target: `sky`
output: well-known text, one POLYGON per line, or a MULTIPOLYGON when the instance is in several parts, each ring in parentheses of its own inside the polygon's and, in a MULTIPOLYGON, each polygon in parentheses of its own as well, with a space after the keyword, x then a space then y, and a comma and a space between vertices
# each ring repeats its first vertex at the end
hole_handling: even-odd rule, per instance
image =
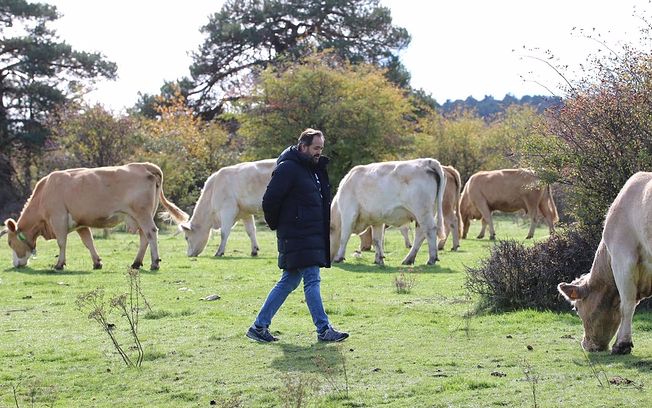
MULTIPOLYGON (((519 98, 525 95, 564 95, 560 89, 561 79, 546 64, 532 56, 542 57, 544 52, 531 49, 551 50, 560 64, 569 65, 568 79, 574 79, 574 71, 601 47, 597 41, 584 38, 577 30, 596 33, 613 48, 625 42, 638 44, 643 21, 639 15, 652 16, 652 6, 649 0, 475 0, 380 0, 381 4, 390 8, 395 25, 406 28, 412 37, 411 45, 399 55, 412 77, 412 87, 423 89, 441 103, 470 96, 480 100, 488 95, 501 99, 508 93, 519 98)), ((208 22, 208 16, 221 8, 223 0, 51 0, 40 0, 56 6, 63 17, 53 24, 60 38, 79 50, 100 52, 118 65, 118 81, 100 81, 86 98, 91 103, 98 102, 115 111, 133 106, 138 98, 138 92, 156 94, 165 80, 174 80, 190 74, 188 68, 192 63, 191 52, 199 48, 204 39, 199 29, 208 22)))

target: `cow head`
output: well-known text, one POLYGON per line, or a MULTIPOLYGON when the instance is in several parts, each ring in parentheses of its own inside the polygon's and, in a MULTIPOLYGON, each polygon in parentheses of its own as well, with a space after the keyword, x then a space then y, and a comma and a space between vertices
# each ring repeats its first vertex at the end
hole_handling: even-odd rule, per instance
POLYGON ((5 224, 6 228, 0 235, 7 234, 8 238, 8 243, 13 253, 13 267, 19 267, 27 265, 30 256, 35 249, 35 245, 28 238, 23 231, 19 230, 16 223, 13 219, 6 219, 5 224))
POLYGON ((583 322, 584 332, 582 343, 583 349, 590 352, 603 351, 607 350, 611 339, 616 332, 620 323, 620 314, 619 309, 620 299, 616 290, 608 285, 589 285, 589 275, 584 275, 570 283, 559 283, 558 288, 559 292, 570 302, 583 322))
POLYGON ((179 228, 183 231, 187 245, 187 256, 192 257, 196 257, 203 251, 207 244, 210 234, 210 228, 202 228, 189 222, 184 222, 179 224, 179 228))

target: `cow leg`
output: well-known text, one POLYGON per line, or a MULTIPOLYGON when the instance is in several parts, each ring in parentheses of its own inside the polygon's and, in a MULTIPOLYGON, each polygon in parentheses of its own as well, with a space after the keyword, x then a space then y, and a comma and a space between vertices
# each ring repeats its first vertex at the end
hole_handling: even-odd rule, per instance
POLYGON ((76 230, 81 239, 84 244, 89 251, 91 255, 93 263, 93 269, 102 269, 102 265, 101 260, 98 254, 94 245, 91 229, 86 227, 76 230))
POLYGON ((453 247, 450 249, 453 251, 457 251, 460 245, 459 240, 459 235, 460 235, 458 218, 457 216, 453 216, 450 224, 450 231, 452 231, 453 247))
POLYGON ((632 336, 632 321, 635 310, 637 289, 633 277, 635 274, 636 262, 637 258, 628 254, 612 254, 612 263, 613 273, 621 300, 620 307, 621 320, 616 336, 616 340, 612 348, 612 354, 630 354, 633 347, 632 336))
POLYGON ((134 261, 131 266, 132 269, 138 269, 142 267, 143 263, 144 255, 146 251, 148 244, 148 239, 140 228, 138 228, 137 231, 139 235, 140 240, 139 249, 137 253, 134 261))
POLYGON ((374 263, 381 266, 384 266, 384 250, 383 246, 384 242, 384 224, 377 224, 371 226, 372 239, 375 249, 375 259, 374 263))
POLYGON ((469 218, 467 218, 462 220, 462 226, 463 224, 462 231, 462 239, 466 239, 468 234, 468 231, 470 227, 470 223, 471 219, 469 218))
POLYGON ((339 246, 337 252, 333 261, 335 263, 343 262, 345 258, 345 253, 347 244, 349 239, 352 232, 352 228, 353 220, 346 219, 342 217, 341 225, 340 238, 339 246))
POLYGON ((480 234, 477 238, 483 238, 485 229, 485 222, 489 228, 489 235, 490 233, 489 239, 494 241, 495 237, 495 232, 491 214, 491 210, 489 208, 486 203, 480 203, 477 207, 482 217, 483 222, 483 226, 480 234))
POLYGON ((410 229, 409 225, 405 225, 400 227, 400 231, 404 239, 404 243, 406 248, 410 248, 412 247, 412 243, 410 241, 410 229))
POLYGON ((250 215, 243 218, 242 220, 245 227, 246 232, 250 239, 251 243, 251 256, 257 256, 259 248, 256 237, 256 230, 254 216, 250 215))
POLYGON ((370 251, 373 243, 372 238, 372 234, 371 227, 366 228, 360 235, 359 233, 360 241, 360 246, 358 251, 361 252, 366 251, 370 251))
POLYGON ((59 254, 57 262, 53 269, 58 270, 62 270, 66 262, 66 251, 68 228, 68 215, 67 213, 57 219, 52 219, 50 220, 57 242, 59 249, 59 254))
POLYGON ((487 225, 486 220, 485 222, 484 218, 481 218, 481 230, 479 234, 476 238, 480 239, 484 238, 487 225))
POLYGON ((443 233, 444 231, 444 238, 438 241, 438 250, 443 250, 448 237, 450 233, 450 225, 449 220, 448 218, 444 218, 443 233))
POLYGON ((411 249, 407 255, 402 262, 403 265, 410 265, 414 264, 418 251, 423 242, 425 238, 425 234, 424 233, 423 228, 418 222, 415 228, 415 239, 411 249))
POLYGON ((534 207, 526 203, 526 209, 529 215, 530 221, 530 227, 527 237, 526 235, 526 239, 530 239, 533 238, 536 227, 538 211, 536 206, 534 207))
POLYGON ((226 245, 232 228, 235 222, 236 213, 229 211, 223 211, 220 215, 221 222, 221 226, 220 231, 221 241, 217 251, 214 256, 219 257, 223 256, 225 252, 226 245))
POLYGON ((132 266, 136 268, 142 266, 145 251, 148 245, 150 246, 151 262, 150 270, 159 270, 159 265, 161 260, 159 256, 157 240, 158 234, 158 229, 150 215, 147 216, 136 218, 135 219, 139 226, 140 240, 140 247, 135 260, 132 266))

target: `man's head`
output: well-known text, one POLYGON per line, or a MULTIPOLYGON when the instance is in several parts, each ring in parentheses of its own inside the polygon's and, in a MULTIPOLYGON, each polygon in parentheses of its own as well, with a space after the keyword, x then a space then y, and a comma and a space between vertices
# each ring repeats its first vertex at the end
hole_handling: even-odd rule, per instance
POLYGON ((302 132, 298 139, 298 143, 297 147, 299 152, 311 158, 311 159, 315 164, 319 162, 324 146, 325 139, 321 131, 309 128, 302 132))

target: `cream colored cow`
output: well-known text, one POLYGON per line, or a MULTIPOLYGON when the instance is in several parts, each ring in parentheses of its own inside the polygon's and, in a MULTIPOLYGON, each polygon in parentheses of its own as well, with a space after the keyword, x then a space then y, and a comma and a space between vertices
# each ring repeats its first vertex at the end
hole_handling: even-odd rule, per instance
POLYGON ((612 354, 629 354, 633 346, 632 337, 632 319, 637 304, 643 299, 652 295, 652 172, 639 172, 632 176, 625 184, 612 204, 607 214, 601 241, 597 250, 590 273, 582 276, 571 283, 560 283, 557 288, 574 306, 583 322, 584 332, 582 347, 588 351, 602 351, 608 349, 609 343, 616 333, 616 339, 612 349, 612 354))
POLYGON ((403 264, 413 264, 417 253, 424 240, 428 239, 429 249, 428 264, 434 264, 437 259, 437 225, 442 225, 443 221, 442 202, 447 181, 440 164, 436 159, 425 158, 412 160, 375 163, 354 167, 342 180, 331 206, 331 261, 340 262, 344 260, 346 246, 352 233, 360 233, 369 226, 373 226, 372 239, 376 249, 375 263, 384 265, 383 241, 384 225, 400 226, 416 220, 415 242, 409 253, 403 260, 403 264))
MULTIPOLYGON (((453 244, 451 250, 456 251, 459 247, 459 241, 461 221, 459 208, 461 192, 461 180, 459 172, 453 166, 442 166, 446 179, 446 187, 444 192, 443 205, 443 215, 444 219, 443 230, 444 237, 438 243, 438 249, 443 250, 448 237, 452 232, 453 244)), ((359 251, 370 251, 372 244, 372 228, 369 227, 359 235, 360 239, 360 247, 359 251)), ((406 248, 411 248, 412 246, 410 239, 410 229, 408 225, 400 226, 400 231, 403 237, 406 248)))
POLYGON ((188 215, 166 199, 163 192, 163 174, 159 167, 150 163, 132 163, 123 166, 73 169, 52 172, 37 183, 17 222, 12 219, 5 220, 6 229, 1 234, 8 233, 8 242, 13 251, 13 266, 18 267, 27 265, 31 253, 35 251, 37 238, 41 236, 47 240, 56 239, 59 247, 59 257, 54 269, 63 269, 66 262, 66 241, 69 232, 76 231, 91 254, 94 269, 99 269, 103 266, 95 248, 90 228, 110 228, 125 220, 131 230, 138 230, 140 237, 140 246, 131 268, 141 268, 146 248, 150 246, 152 270, 158 269, 160 262, 157 243, 157 228, 154 222, 154 217, 160 201, 177 223, 187 220, 188 215))
POLYGON ((221 241, 215 256, 224 256, 226 244, 231 230, 236 220, 242 220, 251 242, 251 255, 256 256, 259 249, 256 238, 256 232, 254 214, 262 213, 262 198, 276 165, 276 158, 252 162, 246 162, 223 168, 211 175, 206 181, 196 205, 192 216, 188 222, 180 224, 187 241, 187 255, 193 257, 198 256, 206 246, 212 229, 220 229, 221 241))

